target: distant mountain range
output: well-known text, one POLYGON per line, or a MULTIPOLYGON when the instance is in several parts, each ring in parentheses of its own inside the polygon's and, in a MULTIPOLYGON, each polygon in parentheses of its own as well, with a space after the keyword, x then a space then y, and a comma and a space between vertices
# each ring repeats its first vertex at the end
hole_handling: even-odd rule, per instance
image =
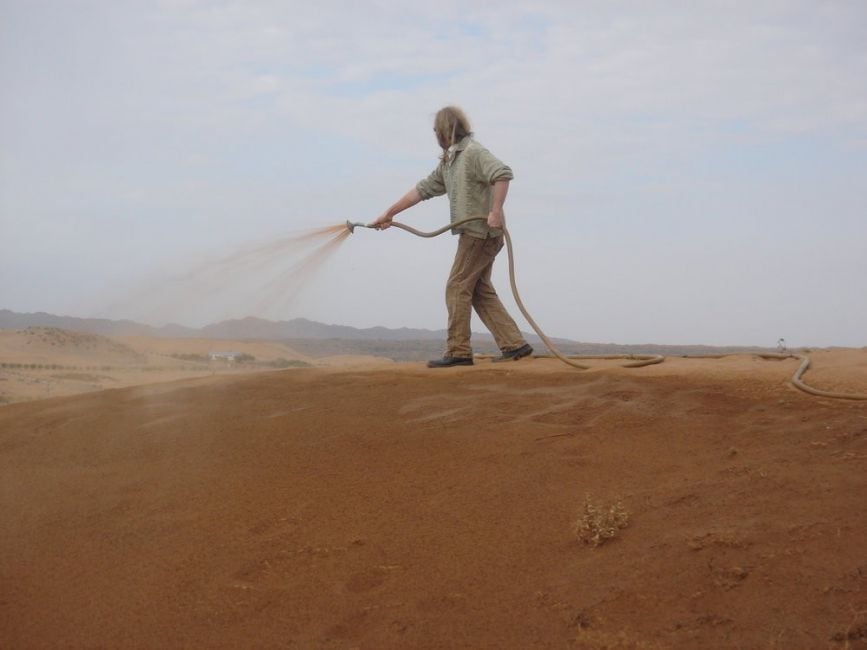
MULTIPOLYGON (((392 329, 384 327, 360 328, 322 323, 301 318, 284 321, 273 321, 252 317, 223 321, 200 328, 192 328, 174 324, 155 327, 128 320, 117 320, 60 316, 42 312, 23 314, 0 308, 0 329, 24 329, 28 327, 50 327, 114 337, 128 336, 284 341, 299 351, 314 356, 336 354, 371 354, 401 360, 416 360, 440 352, 446 339, 446 331, 405 328, 392 329)), ((684 355, 765 352, 771 349, 752 346, 726 346, 590 343, 557 338, 551 338, 563 354, 643 354, 684 355)), ((473 340, 480 352, 496 352, 492 337, 486 333, 473 333, 473 340)), ((524 333, 525 338, 541 352, 544 348, 537 335, 524 333)))
POLYGON ((272 340, 299 339, 389 340, 394 341, 423 340, 445 340, 445 330, 373 327, 360 329, 348 326, 326 324, 301 318, 284 321, 273 321, 252 317, 222 321, 197 329, 174 324, 155 327, 128 320, 117 320, 60 316, 43 312, 31 313, 18 313, 0 308, 0 329, 21 329, 34 326, 43 327, 52 327, 107 336, 146 336, 180 338, 188 337, 237 340, 252 339, 272 340))
POLYGON ((19 313, 4 309, 0 309, 0 329, 23 329, 29 327, 54 327, 67 330, 84 332, 106 336, 142 336, 183 337, 198 336, 198 330, 177 325, 169 325, 158 328, 138 323, 128 320, 117 320, 60 316, 43 312, 29 313, 19 313))

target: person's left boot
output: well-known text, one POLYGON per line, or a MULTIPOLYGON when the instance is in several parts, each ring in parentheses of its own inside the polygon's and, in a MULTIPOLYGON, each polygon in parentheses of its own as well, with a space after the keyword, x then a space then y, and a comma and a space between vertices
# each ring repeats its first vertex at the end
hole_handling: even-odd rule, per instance
POLYGON ((533 354, 533 348, 528 344, 524 344, 524 345, 514 350, 508 351, 503 351, 501 356, 492 360, 494 362, 511 361, 515 361, 533 354))

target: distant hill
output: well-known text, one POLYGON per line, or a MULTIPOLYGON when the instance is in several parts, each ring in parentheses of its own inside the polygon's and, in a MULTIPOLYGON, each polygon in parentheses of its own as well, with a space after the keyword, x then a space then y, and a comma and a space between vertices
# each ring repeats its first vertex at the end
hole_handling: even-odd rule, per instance
MULTIPOLYGON (((107 336, 143 336, 181 338, 186 337, 239 340, 332 339, 372 341, 443 341, 447 337, 444 329, 434 330, 402 327, 394 329, 384 327, 358 328, 342 325, 327 324, 303 318, 297 318, 286 321, 274 321, 253 317, 226 320, 197 329, 174 324, 155 327, 128 320, 118 320, 59 316, 43 312, 31 313, 18 313, 5 309, 0 309, 0 329, 23 329, 29 327, 52 327, 107 336)), ((491 341, 489 333, 475 333, 474 337, 481 341, 491 341)), ((524 334, 530 341, 538 341, 538 337, 532 334, 524 334)), ((567 339, 553 339, 565 343, 567 339)))
POLYGON ((0 329, 24 329, 28 327, 52 327, 107 336, 149 336, 179 338, 186 337, 241 340, 248 339, 279 340, 286 339, 329 339, 406 341, 413 340, 444 340, 446 330, 436 330, 403 328, 393 329, 383 327, 361 328, 321 323, 303 318, 298 318, 286 321, 272 321, 255 317, 227 320, 196 329, 175 324, 155 327, 128 320, 118 320, 61 316, 43 312, 29 313, 19 313, 0 308, 0 329))
POLYGON ((287 321, 273 321, 252 317, 241 319, 224 321, 203 327, 200 331, 200 335, 209 338, 242 339, 252 338, 273 340, 292 339, 328 339, 405 341, 412 340, 444 340, 445 330, 412 329, 408 328, 391 329, 383 327, 375 327, 362 329, 341 325, 326 324, 302 318, 298 318, 287 321))
POLYGON ((158 328, 127 320, 116 320, 92 318, 82 318, 66 316, 59 316, 43 312, 29 313, 18 313, 5 309, 0 309, 0 329, 24 329, 30 327, 51 327, 105 336, 144 336, 181 337, 200 336, 199 330, 178 325, 171 324, 158 328))
MULTIPOLYGON (((18 313, 3 308, 0 312, 0 329, 23 329, 29 327, 52 327, 107 336, 149 336, 177 338, 182 337, 241 340, 248 339, 272 340, 299 339, 387 340, 392 341, 445 340, 446 330, 436 330, 405 328, 390 329, 385 327, 357 328, 351 326, 327 324, 303 318, 298 318, 286 321, 274 321, 253 317, 226 320, 197 329, 174 324, 155 327, 128 320, 118 320, 59 316, 43 312, 31 313, 18 313)), ((486 333, 476 335, 491 338, 486 333)))
MULTIPOLYGON (((441 352, 446 338, 445 330, 376 327, 364 328, 327 324, 300 318, 284 321, 273 321, 252 317, 224 321, 196 329, 174 324, 155 327, 127 320, 93 319, 54 315, 46 313, 20 313, 0 308, 0 329, 24 329, 28 327, 52 327, 107 336, 132 336, 281 341, 306 354, 314 356, 337 354, 373 354, 398 360, 421 359, 441 352)), ((553 341, 564 354, 633 354, 694 355, 768 351, 768 348, 737 346, 720 347, 700 345, 677 345, 590 343, 554 338, 553 341)), ((496 352, 492 337, 487 333, 474 333, 473 338, 478 352, 496 352)), ((525 337, 541 352, 543 347, 537 335, 525 333, 525 337)))

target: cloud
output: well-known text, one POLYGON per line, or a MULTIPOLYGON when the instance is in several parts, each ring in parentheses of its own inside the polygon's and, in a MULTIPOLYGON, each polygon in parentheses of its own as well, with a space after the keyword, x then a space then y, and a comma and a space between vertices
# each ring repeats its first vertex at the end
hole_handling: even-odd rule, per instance
MULTIPOLYGON (((371 219, 434 164, 436 153, 430 128, 433 111, 450 101, 467 108, 480 139, 517 171, 508 209, 524 247, 522 267, 531 287, 555 282, 534 270, 557 258, 564 287, 594 264, 598 312, 617 313, 615 295, 651 310, 644 296, 651 286, 680 281, 683 295, 700 296, 704 287, 736 286, 745 296, 779 283, 725 274, 688 250, 720 241, 715 256, 739 242, 743 268, 798 269, 809 238, 819 238, 827 252, 827 287, 835 272, 854 277, 863 270, 857 242, 867 240, 861 215, 867 197, 860 181, 867 169, 867 10, 859 2, 623 3, 500 2, 496 7, 448 0, 432 4, 315 2, 5 3, 0 28, 0 83, 6 91, 0 110, 0 255, 39 288, 30 304, 16 288, 17 304, 42 309, 66 295, 71 306, 95 287, 81 258, 110 258, 109 272, 122 280, 161 260, 203 247, 219 248, 336 218, 371 219), (51 292, 45 277, 76 266, 76 286, 51 292), (631 269, 637 259, 649 286, 631 288, 619 268, 631 269), (46 264, 29 264, 25 250, 44 250, 46 264), (547 257, 552 232, 563 250, 547 257), (68 235, 66 243, 45 234, 58 227, 68 235), (645 241, 671 259, 641 252, 645 241)), ((420 298, 410 310, 389 304, 367 314, 358 305, 376 304, 376 295, 359 287, 356 308, 341 311, 339 300, 311 300, 304 315, 364 325, 430 326, 442 308, 420 298)), ((589 327, 580 310, 558 310, 554 286, 536 297, 562 336, 605 338, 605 318, 589 327)), ((626 327, 618 335, 639 341, 642 331, 682 342, 687 335, 674 316, 659 313, 639 329, 626 327)), ((387 248, 377 243, 370 255, 393 255, 393 268, 417 269, 420 255, 410 244, 387 248)), ((383 260, 342 253, 334 268, 363 275, 383 260)), ((802 335, 842 341, 830 317, 815 316, 802 335)), ((444 219, 445 207, 431 202, 407 217, 434 226, 444 219)), ((755 336, 754 321, 745 315, 728 323, 735 341, 755 336)), ((867 330, 867 308, 855 308, 847 342, 867 330)), ((843 296, 816 286, 810 289, 814 302, 839 304, 843 296)), ((420 268, 424 294, 438 295, 441 279, 420 268)), ((692 337, 725 337, 710 316, 692 337)), ((438 244, 424 263, 446 265, 438 244)), ((737 296, 714 298, 740 314, 737 296)), ((796 314, 794 294, 779 311, 796 314)))

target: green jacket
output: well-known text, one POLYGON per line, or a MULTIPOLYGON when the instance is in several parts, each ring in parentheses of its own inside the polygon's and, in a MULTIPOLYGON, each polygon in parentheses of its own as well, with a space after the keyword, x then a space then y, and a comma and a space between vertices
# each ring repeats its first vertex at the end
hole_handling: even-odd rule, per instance
MULTIPOLYGON (((415 186, 423 201, 447 193, 449 198, 451 223, 473 217, 487 217, 491 209, 492 193, 492 186, 496 181, 513 179, 512 170, 468 135, 450 149, 447 161, 441 162, 431 174, 415 186)), ((476 221, 452 230, 453 234, 463 233, 483 239, 502 235, 502 230, 488 227, 484 221, 476 221)))

